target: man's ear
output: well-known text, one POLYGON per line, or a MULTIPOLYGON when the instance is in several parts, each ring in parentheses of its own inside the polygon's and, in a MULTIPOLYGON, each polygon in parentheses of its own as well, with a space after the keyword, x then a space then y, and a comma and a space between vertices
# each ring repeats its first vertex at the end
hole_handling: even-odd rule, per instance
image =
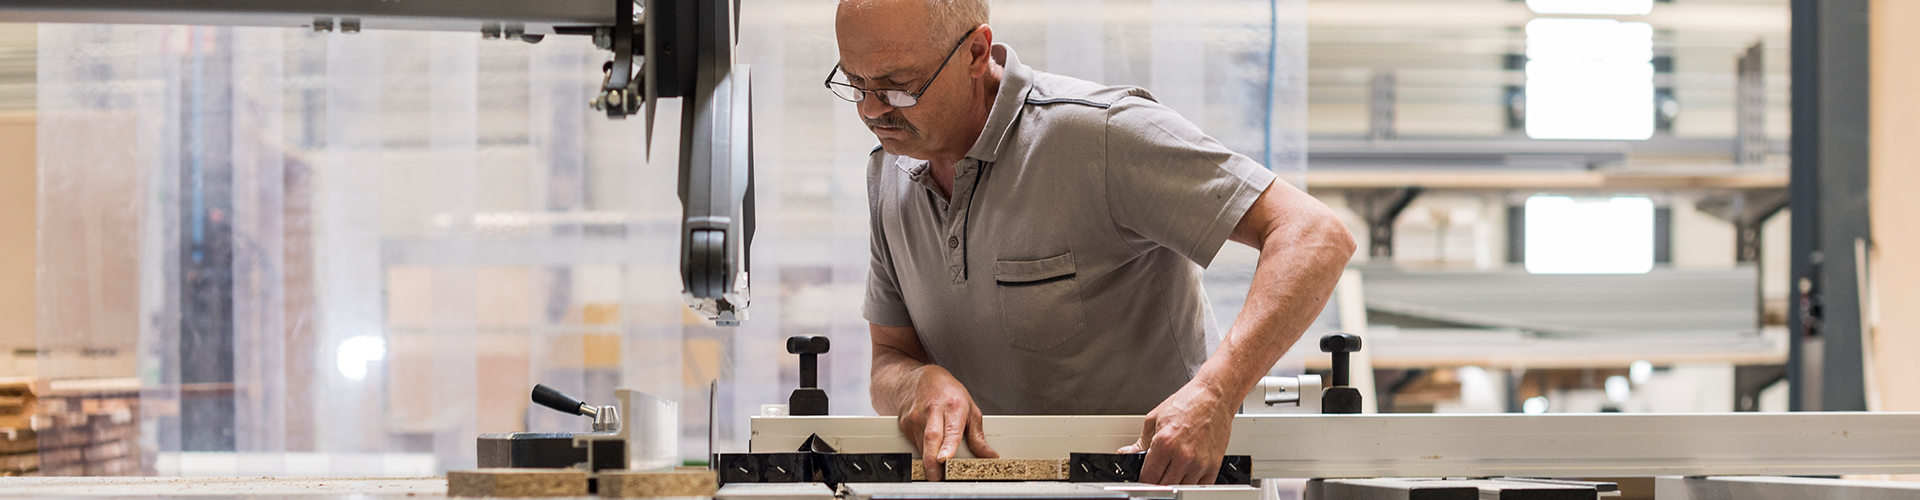
POLYGON ((991 51, 993 35, 990 25, 983 24, 976 31, 972 40, 968 42, 967 50, 970 58, 968 69, 969 76, 975 79, 982 78, 990 70, 992 63, 991 51))

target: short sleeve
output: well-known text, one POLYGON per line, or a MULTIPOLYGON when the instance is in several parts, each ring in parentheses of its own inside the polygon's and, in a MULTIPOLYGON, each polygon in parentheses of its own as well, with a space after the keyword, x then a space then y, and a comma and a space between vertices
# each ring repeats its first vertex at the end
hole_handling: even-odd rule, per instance
POLYGON ((870 268, 863 314, 864 318, 871 323, 886 326, 912 326, 912 322, 901 293, 898 277, 893 264, 883 222, 883 202, 887 192, 885 185, 886 179, 881 175, 880 162, 885 161, 885 155, 875 152, 874 163, 869 167, 868 190, 868 199, 870 211, 870 268))
POLYGON ((1170 109, 1146 97, 1129 97, 1118 100, 1108 109, 1107 150, 1105 176, 1109 209, 1117 225, 1140 238, 1173 250, 1203 267, 1208 265, 1257 198, 1276 179, 1274 173, 1247 157, 1233 152, 1170 109))

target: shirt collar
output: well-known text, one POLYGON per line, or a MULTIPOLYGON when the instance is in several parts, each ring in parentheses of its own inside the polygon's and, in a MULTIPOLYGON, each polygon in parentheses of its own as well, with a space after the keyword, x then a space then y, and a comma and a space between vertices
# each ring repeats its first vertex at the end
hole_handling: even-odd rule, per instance
POLYGON ((1005 68, 1002 81, 986 123, 979 137, 967 156, 983 162, 996 162, 1014 121, 1023 109, 1027 94, 1031 91, 1032 69, 1019 62, 1014 51, 1007 44, 997 43, 992 46, 991 53, 994 60, 1005 68))

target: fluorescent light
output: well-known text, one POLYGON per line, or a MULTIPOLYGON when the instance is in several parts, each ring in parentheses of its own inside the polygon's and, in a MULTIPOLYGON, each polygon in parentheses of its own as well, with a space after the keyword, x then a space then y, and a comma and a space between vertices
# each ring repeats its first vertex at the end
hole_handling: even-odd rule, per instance
POLYGON ((1525 267, 1529 272, 1539 274, 1628 274, 1649 272, 1653 268, 1654 206, 1650 199, 1643 197, 1619 197, 1579 201, 1565 196, 1538 195, 1529 197, 1525 202, 1524 235, 1525 267))
POLYGON ((1644 15, 1650 13, 1653 6, 1653 0, 1527 0, 1526 4, 1533 12, 1541 14, 1581 14, 1604 15, 1644 15))
POLYGON ((1525 119, 1527 136, 1537 139, 1645 140, 1654 132, 1654 97, 1652 57, 1652 27, 1645 23, 1623 23, 1608 19, 1563 19, 1541 18, 1528 22, 1525 119))

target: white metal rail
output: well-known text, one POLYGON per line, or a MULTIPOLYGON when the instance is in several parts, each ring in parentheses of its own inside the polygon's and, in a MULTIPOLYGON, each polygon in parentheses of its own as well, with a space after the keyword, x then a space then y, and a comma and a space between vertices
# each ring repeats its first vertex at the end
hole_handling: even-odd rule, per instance
MULTIPOLYGON (((1801 413, 1464 415, 1432 414, 1351 415, 1242 415, 1236 418, 1228 453, 1253 456, 1256 477, 1368 477, 1517 476, 1521 477, 1889 474, 1920 473, 1920 413, 1807 412, 1801 413)), ((1139 438, 1142 416, 988 416, 984 424, 988 442, 1005 458, 1064 458, 1071 452, 1111 452, 1139 438)), ((893 417, 757 417, 752 420, 751 452, 793 451, 810 435, 817 434, 844 452, 913 452, 914 446, 902 436, 893 417)))

